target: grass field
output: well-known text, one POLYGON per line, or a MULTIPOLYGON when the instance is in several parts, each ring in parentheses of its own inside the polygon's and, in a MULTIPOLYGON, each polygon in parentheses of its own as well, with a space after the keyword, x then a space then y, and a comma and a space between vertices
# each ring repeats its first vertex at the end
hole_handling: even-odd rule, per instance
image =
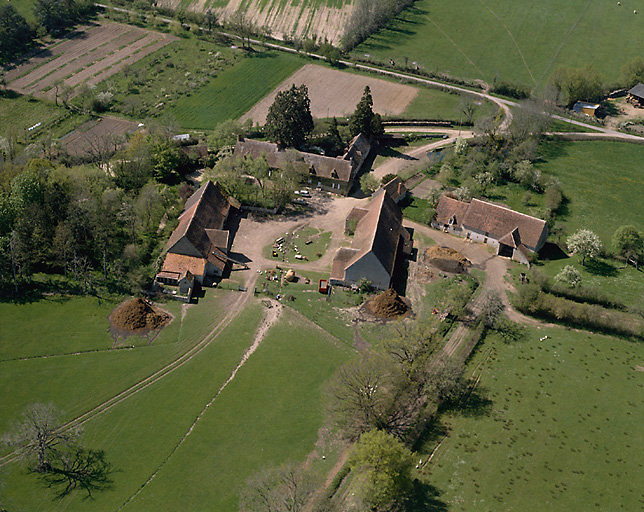
MULTIPOLYGON (((508 345, 494 336, 488 336, 470 365, 472 371, 480 362, 482 376, 474 397, 463 411, 443 417, 433 432, 435 436, 442 428, 450 428, 449 434, 430 463, 427 480, 437 488, 440 499, 449 511, 544 510, 638 510, 643 496, 638 483, 644 476, 638 448, 644 440, 643 373, 636 370, 644 355, 643 346, 603 336, 557 329, 527 330, 523 340, 508 345), (545 333, 551 338, 539 343, 545 333)), ((431 434, 421 452, 423 460, 436 443, 431 434)))
POLYGON ((0 94, 0 136, 6 136, 11 129, 16 132, 19 142, 27 144, 49 134, 54 139, 62 136, 89 119, 88 117, 74 113, 62 107, 58 107, 52 102, 36 99, 29 96, 23 96, 10 93, 0 94), (30 132, 28 129, 38 123, 42 124, 30 132))
POLYGON ((401 64, 405 57, 411 62, 417 62, 429 71, 446 72, 454 76, 470 79, 482 79, 492 84, 495 77, 521 83, 531 87, 543 85, 559 66, 581 67, 591 63, 602 75, 607 82, 614 83, 619 76, 622 65, 641 53, 644 42, 644 26, 640 15, 634 15, 633 10, 642 7, 638 0, 623 0, 622 4, 573 0, 563 3, 557 0, 547 0, 539 2, 504 0, 437 2, 433 0, 419 0, 385 28, 356 48, 353 54, 361 57, 366 54, 383 62, 393 59, 401 64))
POLYGON ((294 56, 273 52, 259 52, 258 54, 244 58, 233 67, 220 73, 205 86, 192 95, 181 97, 168 111, 179 123, 182 127, 212 129, 217 123, 230 119, 237 119, 271 91, 281 82, 303 64, 303 60, 294 56))
POLYGON ((538 168, 560 180, 564 194, 569 202, 564 205, 564 213, 561 217, 567 232, 571 233, 580 228, 588 228, 596 232, 605 244, 609 244, 615 229, 623 224, 632 224, 644 230, 644 209, 639 206, 644 195, 644 176, 642 172, 642 162, 644 162, 644 146, 634 144, 602 141, 564 142, 550 141, 541 146, 544 163, 537 163, 538 168))
MULTIPOLYGON (((462 107, 465 101, 470 99, 462 95, 458 94, 451 94, 437 89, 419 88, 418 95, 415 97, 402 115, 396 117, 423 119, 432 119, 456 121, 463 120, 462 107)), ((475 103, 474 120, 494 114, 496 107, 491 102, 475 100, 471 100, 475 103)))
POLYGON ((272 253, 275 249, 278 252, 278 257, 273 259, 277 261, 289 262, 293 263, 299 261, 294 257, 298 254, 304 256, 309 261, 314 261, 319 259, 327 250, 332 234, 329 230, 325 232, 319 229, 309 226, 298 230, 290 237, 285 233, 284 238, 289 240, 283 246, 283 251, 273 248, 273 244, 264 248, 263 252, 267 258, 273 258, 272 253))

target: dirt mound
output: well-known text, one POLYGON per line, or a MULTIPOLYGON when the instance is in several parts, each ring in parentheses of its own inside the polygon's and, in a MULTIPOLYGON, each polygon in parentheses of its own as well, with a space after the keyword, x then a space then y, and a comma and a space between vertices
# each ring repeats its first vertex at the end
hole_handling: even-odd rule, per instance
POLYGON ((449 247, 433 246, 426 249, 424 256, 426 262, 446 272, 461 273, 465 272, 466 269, 471 266, 471 262, 459 252, 449 247))
POLYGON ((125 331, 148 331, 162 328, 169 323, 171 319, 170 315, 152 306, 149 302, 142 298, 136 298, 120 304, 110 315, 110 320, 113 326, 117 329, 125 331))
POLYGON ((407 305, 394 289, 390 288, 376 296, 375 298, 365 304, 366 309, 376 316, 382 318, 394 318, 405 314, 409 309, 407 305))

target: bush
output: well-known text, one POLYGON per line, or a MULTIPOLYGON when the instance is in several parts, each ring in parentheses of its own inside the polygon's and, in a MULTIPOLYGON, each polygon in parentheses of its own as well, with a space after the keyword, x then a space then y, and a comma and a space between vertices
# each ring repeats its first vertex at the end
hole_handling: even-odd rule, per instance
POLYGON ((491 92, 501 95, 510 97, 518 99, 526 99, 530 97, 530 89, 522 85, 516 84, 509 82, 498 82, 495 80, 493 87, 491 90, 491 92))

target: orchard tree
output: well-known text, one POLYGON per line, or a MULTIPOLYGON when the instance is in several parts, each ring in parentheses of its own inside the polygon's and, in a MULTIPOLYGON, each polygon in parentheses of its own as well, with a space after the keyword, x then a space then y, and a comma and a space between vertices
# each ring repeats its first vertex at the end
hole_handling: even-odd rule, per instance
POLYGON ((412 462, 412 453, 401 441, 381 430, 373 430, 362 435, 356 444, 349 458, 349 464, 355 475, 352 485, 352 489, 356 496, 360 499, 367 510, 376 510, 381 511, 392 510, 407 500, 412 486, 411 468, 412 462))
POLYGON ((384 131, 381 118, 379 114, 374 113, 373 108, 373 100, 369 86, 365 86, 363 95, 349 121, 349 127, 352 138, 361 133, 368 137, 375 135, 382 135, 384 131))
POLYGON ((570 251, 581 256, 581 261, 582 265, 585 265, 586 258, 592 259, 598 257, 602 249, 602 243, 598 236, 592 231, 585 229, 581 229, 576 232, 567 238, 567 246, 570 251))
POLYGON ((555 281, 563 284, 571 288, 574 288, 580 285, 582 280, 581 274, 579 272, 574 266, 570 265, 566 265, 555 277, 555 281))
POLYGON ((640 260, 644 255, 644 235, 631 225, 625 225, 618 228, 613 235, 612 245, 616 255, 625 259, 627 263, 633 261, 638 270, 640 260))
POLYGON ((310 107, 310 101, 308 93, 308 88, 304 85, 297 86, 293 84, 290 89, 279 92, 269 110, 266 121, 266 132, 269 138, 274 141, 290 147, 300 147, 305 141, 307 136, 313 131, 314 125, 310 107))

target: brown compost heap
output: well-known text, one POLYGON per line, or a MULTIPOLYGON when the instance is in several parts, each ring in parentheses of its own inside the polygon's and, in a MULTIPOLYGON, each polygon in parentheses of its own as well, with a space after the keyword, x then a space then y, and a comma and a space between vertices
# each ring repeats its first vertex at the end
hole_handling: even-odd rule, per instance
POLYGON ((142 298, 135 298, 121 304, 115 309, 110 317, 113 327, 122 330, 129 331, 152 330, 158 329, 169 323, 171 319, 170 315, 154 307, 146 300, 142 298))
POLYGON ((448 247, 432 246, 425 250, 425 261, 441 270, 446 272, 461 273, 465 272, 466 269, 471 266, 471 262, 459 252, 454 249, 448 247))
POLYGON ((390 288, 376 296, 375 298, 365 304, 366 309, 376 316, 382 318, 394 318, 405 314, 408 310, 408 306, 402 299, 394 289, 390 288))

